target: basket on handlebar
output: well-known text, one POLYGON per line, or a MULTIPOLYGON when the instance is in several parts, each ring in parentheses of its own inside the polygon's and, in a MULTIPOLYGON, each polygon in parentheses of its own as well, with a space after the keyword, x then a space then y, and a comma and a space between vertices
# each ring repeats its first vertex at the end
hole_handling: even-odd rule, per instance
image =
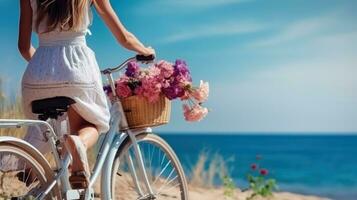
POLYGON ((170 119, 171 109, 171 101, 162 94, 157 101, 153 103, 148 102, 145 98, 140 97, 136 95, 125 98, 121 99, 122 106, 127 119, 128 125, 130 127, 121 127, 124 129, 128 128, 132 129, 148 127, 152 127, 162 125, 168 123, 170 119))

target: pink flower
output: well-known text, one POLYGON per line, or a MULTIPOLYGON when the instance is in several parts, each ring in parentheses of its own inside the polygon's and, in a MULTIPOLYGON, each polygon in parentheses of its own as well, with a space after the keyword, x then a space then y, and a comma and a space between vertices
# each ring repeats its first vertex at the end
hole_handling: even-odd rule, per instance
POLYGON ((162 60, 160 61, 155 65, 160 71, 160 76, 162 76, 162 78, 168 78, 173 75, 174 71, 173 64, 170 63, 162 60))
POLYGON ((121 98, 125 98, 131 96, 132 94, 132 92, 129 86, 128 87, 129 78, 126 76, 124 76, 120 78, 116 83, 116 91, 117 95, 121 98))
POLYGON ((154 66, 150 66, 149 68, 148 66, 148 76, 153 77, 151 78, 155 77, 155 78, 160 75, 161 72, 160 69, 154 66))
POLYGON ((201 103, 207 100, 209 95, 209 83, 207 82, 205 82, 201 80, 200 82, 200 86, 196 89, 195 88, 191 94, 197 101, 201 103))
POLYGON ((125 98, 131 96, 132 94, 131 90, 128 85, 127 85, 123 82, 119 82, 117 85, 116 89, 117 95, 121 98, 125 98))
POLYGON ((260 174, 264 176, 268 174, 268 170, 266 169, 261 169, 260 172, 260 174))
POLYGON ((140 87, 135 90, 135 93, 139 95, 140 96, 144 97, 151 103, 155 102, 158 100, 161 93, 161 88, 162 86, 155 78, 145 77, 141 80, 141 87, 140 87))
POLYGON ((185 120, 188 121, 193 122, 202 120, 207 114, 208 113, 208 109, 200 106, 201 105, 196 104, 192 107, 186 104, 183 104, 183 108, 185 120))

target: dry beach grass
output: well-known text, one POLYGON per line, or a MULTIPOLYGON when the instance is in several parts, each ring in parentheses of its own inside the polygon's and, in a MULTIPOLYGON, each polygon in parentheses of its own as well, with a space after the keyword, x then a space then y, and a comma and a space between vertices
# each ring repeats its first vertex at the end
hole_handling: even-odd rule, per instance
MULTIPOLYGON (((23 119, 24 117, 21 107, 21 99, 19 98, 15 98, 17 99, 13 102, 9 102, 4 94, 1 89, 1 79, 0 82, 0 119, 23 119)), ((6 128, 7 129, 1 128, 0 131, 0 136, 12 136, 14 137, 23 138, 25 132, 25 128, 15 128, 17 129, 11 128, 12 129, 6 128)))

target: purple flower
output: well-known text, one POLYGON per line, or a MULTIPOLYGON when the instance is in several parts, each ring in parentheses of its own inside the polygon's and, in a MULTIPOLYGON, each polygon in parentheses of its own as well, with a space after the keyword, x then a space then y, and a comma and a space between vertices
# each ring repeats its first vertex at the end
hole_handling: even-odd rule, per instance
POLYGON ((178 59, 175 61, 175 65, 183 65, 187 66, 186 62, 184 60, 178 59))
POLYGON ((127 67, 126 70, 125 75, 129 77, 135 77, 138 73, 140 69, 140 68, 137 62, 131 61, 133 62, 129 62, 127 67))
POLYGON ((162 91, 168 99, 172 100, 182 96, 185 94, 185 90, 184 92, 183 88, 176 86, 170 86, 166 88, 161 89, 163 90, 162 91))
POLYGON ((107 85, 103 87, 103 89, 107 95, 113 92, 112 91, 112 90, 110 85, 107 85))
POLYGON ((174 67, 174 72, 173 76, 175 77, 179 77, 180 81, 183 79, 187 81, 192 82, 192 78, 191 77, 190 72, 185 61, 181 60, 176 60, 174 67))

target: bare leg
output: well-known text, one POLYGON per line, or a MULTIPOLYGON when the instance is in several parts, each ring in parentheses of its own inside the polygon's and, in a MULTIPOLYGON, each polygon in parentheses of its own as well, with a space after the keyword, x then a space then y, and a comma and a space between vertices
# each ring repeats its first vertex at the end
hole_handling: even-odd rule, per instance
MULTIPOLYGON (((98 131, 94 125, 88 122, 84 119, 71 107, 70 107, 68 111, 68 115, 70 126, 70 133, 73 134, 78 135, 85 146, 87 150, 91 147, 97 142, 99 135, 98 131)), ((73 159, 72 170, 74 172, 79 171, 83 171, 84 167, 78 156, 79 155, 72 155, 73 159)), ((74 148, 70 151, 76 151, 76 147, 72 144, 70 144, 71 148, 74 148)))

